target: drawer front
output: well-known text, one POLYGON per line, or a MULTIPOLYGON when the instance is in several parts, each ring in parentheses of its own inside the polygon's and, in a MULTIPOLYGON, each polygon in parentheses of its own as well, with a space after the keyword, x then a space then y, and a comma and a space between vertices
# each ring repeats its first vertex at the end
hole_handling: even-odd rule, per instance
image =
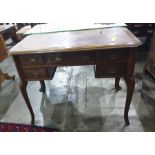
POLYGON ((95 54, 91 52, 79 52, 77 53, 69 52, 67 53, 51 54, 50 53, 47 57, 47 60, 48 64, 53 64, 62 65, 66 66, 64 65, 78 65, 93 64, 95 63, 95 54))
POLYGON ((27 68, 23 69, 25 79, 34 80, 45 79, 49 79, 50 77, 50 76, 49 72, 47 68, 27 68))
POLYGON ((97 51, 96 58, 96 59, 98 63, 109 62, 109 61, 112 62, 122 62, 127 61, 129 53, 128 49, 114 49, 110 50, 106 50, 98 52, 97 51))
POLYGON ((125 64, 113 64, 115 65, 110 65, 106 66, 102 65, 96 65, 95 70, 95 76, 98 77, 109 77, 122 76, 126 75, 127 67, 127 65, 125 64))
POLYGON ((20 58, 21 64, 24 66, 30 66, 43 65, 44 64, 43 60, 43 56, 41 55, 21 55, 20 58))

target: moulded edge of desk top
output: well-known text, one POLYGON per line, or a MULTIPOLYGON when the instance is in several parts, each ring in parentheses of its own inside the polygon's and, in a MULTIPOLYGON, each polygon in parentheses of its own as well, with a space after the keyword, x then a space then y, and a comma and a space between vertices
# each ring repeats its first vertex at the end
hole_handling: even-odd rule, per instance
POLYGON ((91 50, 92 51, 100 50, 104 49, 102 50, 110 49, 108 50, 112 49, 116 49, 129 48, 135 48, 141 45, 141 43, 138 43, 134 46, 119 46, 107 47, 109 46, 103 47, 97 47, 93 46, 93 48, 90 48, 90 45, 87 49, 87 47, 83 48, 84 47, 80 48, 80 47, 72 49, 67 48, 63 49, 59 49, 59 48, 54 50, 50 49, 45 49, 35 50, 19 51, 16 52, 15 50, 13 53, 9 52, 9 54, 14 55, 29 54, 34 54, 41 53, 39 54, 43 53, 41 54, 45 53, 49 53, 64 52, 72 52, 87 51, 91 50))

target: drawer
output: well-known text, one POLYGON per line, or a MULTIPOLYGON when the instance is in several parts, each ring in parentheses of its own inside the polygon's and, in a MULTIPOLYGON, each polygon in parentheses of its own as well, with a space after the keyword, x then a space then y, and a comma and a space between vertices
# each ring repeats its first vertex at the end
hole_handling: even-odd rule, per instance
POLYGON ((111 49, 113 50, 108 50, 100 51, 96 53, 96 59, 98 63, 102 62, 101 63, 109 61, 112 62, 126 62, 128 58, 129 53, 128 49, 111 49))
POLYGON ((49 72, 48 68, 27 68, 23 69, 25 79, 32 80, 38 80, 41 79, 39 80, 44 79, 51 79, 52 75, 50 73, 52 72, 49 72))
POLYGON ((75 53, 71 52, 67 52, 69 53, 58 53, 58 54, 56 53, 50 54, 47 56, 47 60, 48 64, 54 64, 67 66, 68 65, 81 65, 94 64, 95 62, 95 54, 91 52, 76 52, 78 53, 74 52, 75 53))
POLYGON ((38 54, 40 55, 36 54, 38 55, 32 55, 34 54, 30 55, 29 54, 27 55, 21 55, 20 58, 21 64, 24 66, 30 66, 43 65, 44 63, 43 59, 43 55, 38 54))
POLYGON ((125 64, 114 64, 112 65, 96 65, 95 68, 95 76, 96 78, 109 77, 121 76, 125 76, 127 72, 127 65, 125 64))

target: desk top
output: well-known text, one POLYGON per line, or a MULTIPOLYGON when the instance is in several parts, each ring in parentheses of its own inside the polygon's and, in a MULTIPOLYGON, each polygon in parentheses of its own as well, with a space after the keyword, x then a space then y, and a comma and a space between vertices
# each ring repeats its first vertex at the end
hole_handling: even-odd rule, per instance
POLYGON ((24 54, 45 53, 72 51, 83 51, 99 49, 123 48, 130 47, 138 47, 141 43, 141 41, 130 32, 127 28, 123 27, 113 27, 111 28, 97 29, 81 31, 77 31, 61 32, 54 33, 38 34, 30 35, 26 37, 12 48, 11 48, 9 52, 13 55, 16 54, 24 54))

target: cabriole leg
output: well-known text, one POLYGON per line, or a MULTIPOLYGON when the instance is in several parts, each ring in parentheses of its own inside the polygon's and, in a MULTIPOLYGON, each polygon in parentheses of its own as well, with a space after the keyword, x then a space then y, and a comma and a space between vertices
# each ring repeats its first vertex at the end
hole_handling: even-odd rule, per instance
POLYGON ((32 107, 29 100, 26 89, 28 82, 26 81, 21 81, 20 84, 20 89, 24 99, 30 112, 31 116, 31 124, 34 125, 34 121, 35 117, 34 119, 34 113, 32 109, 32 107))

